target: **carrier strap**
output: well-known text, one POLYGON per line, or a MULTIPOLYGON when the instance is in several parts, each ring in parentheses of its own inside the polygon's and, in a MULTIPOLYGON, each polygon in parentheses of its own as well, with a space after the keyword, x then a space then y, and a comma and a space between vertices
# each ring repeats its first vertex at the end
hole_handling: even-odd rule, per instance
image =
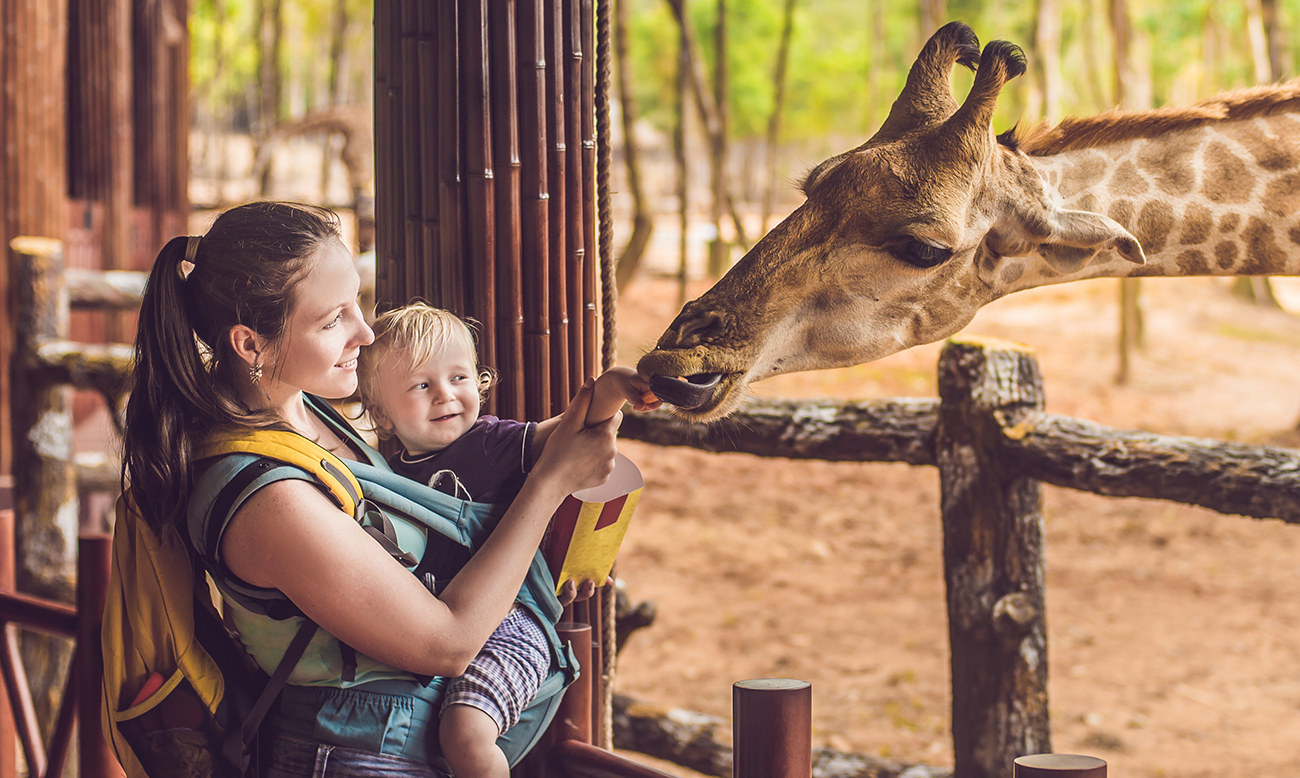
POLYGON ((305 620, 287 647, 283 657, 247 716, 238 732, 233 729, 227 733, 223 748, 223 754, 228 761, 240 769, 241 775, 247 772, 250 759, 249 747, 267 713, 287 681, 291 673, 305 652, 307 646, 319 627, 310 620, 305 620))

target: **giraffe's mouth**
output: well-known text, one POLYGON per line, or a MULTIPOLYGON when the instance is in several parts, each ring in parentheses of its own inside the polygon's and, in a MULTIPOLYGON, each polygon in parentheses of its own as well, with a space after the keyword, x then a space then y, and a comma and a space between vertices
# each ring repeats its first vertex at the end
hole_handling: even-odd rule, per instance
POLYGON ((651 391, 661 400, 684 410, 693 410, 705 405, 711 400, 723 377, 723 373, 702 373, 683 377, 679 376, 653 375, 649 381, 651 391))

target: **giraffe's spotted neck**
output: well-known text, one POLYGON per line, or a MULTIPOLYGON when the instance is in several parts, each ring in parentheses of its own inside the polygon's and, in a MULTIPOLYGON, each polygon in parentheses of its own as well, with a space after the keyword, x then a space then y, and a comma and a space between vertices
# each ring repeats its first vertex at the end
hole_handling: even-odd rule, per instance
POLYGON ((1027 273, 1009 291, 1082 278, 1115 276, 1268 275, 1300 275, 1300 113, 1274 113, 1241 120, 1204 123, 1150 138, 1129 138, 1107 144, 1032 158, 1047 186, 1049 195, 1058 198, 1064 207, 1106 214, 1133 233, 1146 252, 1147 264, 1136 266, 1107 252, 1073 274, 1056 274, 1043 264, 1034 266, 1040 271, 1027 273))

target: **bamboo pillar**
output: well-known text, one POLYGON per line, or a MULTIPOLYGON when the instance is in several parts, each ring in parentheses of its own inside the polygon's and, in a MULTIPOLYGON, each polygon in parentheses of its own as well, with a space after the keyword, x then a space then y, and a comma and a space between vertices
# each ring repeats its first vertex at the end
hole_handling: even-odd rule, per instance
MULTIPOLYGON (((597 371, 595 346, 600 325, 596 276, 594 0, 435 0, 425 3, 378 0, 375 5, 377 310, 386 310, 418 297, 480 322, 480 363, 495 370, 497 379, 486 409, 506 418, 541 420, 562 411, 583 379, 597 371)), ((605 702, 600 657, 584 662, 585 674, 597 689, 586 692, 588 707, 600 714, 605 702)), ((604 636, 599 614, 583 609, 596 641, 604 636)))
POLYGON ((1042 383, 1037 364, 1028 352, 1015 344, 962 338, 948 342, 939 361, 940 408, 935 447, 941 479, 941 499, 952 672, 952 724, 956 778, 999 778, 1012 774, 1012 761, 1025 753, 1051 752, 1048 712, 1041 495, 1039 482, 1022 477, 998 455, 1001 441, 1016 434, 1016 425, 1024 416, 1043 411, 1042 383))
POLYGON ((595 239, 594 16, 592 0, 441 0, 435 4, 380 0, 376 6, 376 194, 377 304, 382 310, 418 297, 477 320, 481 324, 480 359, 500 377, 489 407, 506 416, 540 420, 561 411, 584 377, 595 372, 599 318, 595 239))

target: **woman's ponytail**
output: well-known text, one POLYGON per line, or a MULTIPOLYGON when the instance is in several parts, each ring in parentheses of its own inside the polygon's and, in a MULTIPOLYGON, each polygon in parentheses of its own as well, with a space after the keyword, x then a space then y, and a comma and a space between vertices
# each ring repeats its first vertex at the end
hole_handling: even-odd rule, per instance
POLYGON ((176 519, 188 495, 188 468, 192 444, 185 433, 187 410, 204 404, 196 395, 209 383, 190 319, 190 308, 185 298, 185 274, 182 267, 188 243, 186 236, 171 239, 161 250, 150 273, 140 308, 134 371, 135 381, 126 409, 124 468, 135 498, 147 520, 157 525, 176 519))

